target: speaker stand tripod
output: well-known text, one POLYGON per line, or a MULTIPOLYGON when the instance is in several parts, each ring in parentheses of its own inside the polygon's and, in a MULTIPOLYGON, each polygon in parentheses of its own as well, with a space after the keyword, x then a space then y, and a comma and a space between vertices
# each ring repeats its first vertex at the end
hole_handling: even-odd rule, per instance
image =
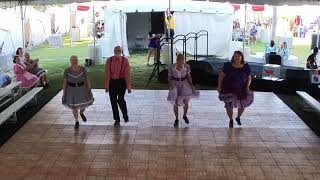
POLYGON ((160 67, 160 66, 164 69, 166 69, 164 65, 163 65, 159 59, 159 56, 156 61, 155 65, 152 72, 150 76, 147 84, 146 87, 148 87, 148 86, 154 76, 155 77, 158 79, 159 82, 160 67))

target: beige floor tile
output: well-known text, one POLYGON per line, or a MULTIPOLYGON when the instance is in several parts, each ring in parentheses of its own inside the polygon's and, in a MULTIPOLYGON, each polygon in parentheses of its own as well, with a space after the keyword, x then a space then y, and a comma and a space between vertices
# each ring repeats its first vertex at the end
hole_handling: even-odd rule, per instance
POLYGON ((320 138, 313 133, 293 111, 288 108, 274 93, 255 93, 255 102, 245 112, 242 118, 243 126, 229 129, 227 118, 223 105, 217 98, 218 94, 214 91, 201 91, 201 98, 191 101, 189 115, 190 122, 188 126, 181 120, 179 129, 173 127, 174 114, 170 103, 166 102, 167 91, 136 90, 131 94, 126 96, 127 100, 130 122, 126 124, 122 123, 120 128, 113 128, 111 105, 108 98, 102 90, 93 90, 96 100, 95 104, 87 109, 85 113, 88 119, 87 123, 81 122, 80 130, 76 133, 73 128, 73 117, 70 111, 60 104, 61 92, 53 99, 0 148, 0 179, 90 179, 94 180, 117 179, 135 179, 139 180, 150 179, 195 179, 199 180, 228 179, 315 179, 319 179, 320 168, 318 168, 320 161, 320 138))

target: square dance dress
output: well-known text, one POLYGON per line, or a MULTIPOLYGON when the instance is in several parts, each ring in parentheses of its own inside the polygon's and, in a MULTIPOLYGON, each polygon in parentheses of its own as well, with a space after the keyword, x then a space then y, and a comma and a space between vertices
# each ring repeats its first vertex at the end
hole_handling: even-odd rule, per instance
POLYGON ((72 109, 79 108, 84 108, 93 104, 94 100, 91 90, 89 90, 86 84, 87 71, 84 67, 80 67, 80 71, 76 72, 71 70, 71 68, 67 68, 64 72, 64 78, 67 79, 67 85, 65 97, 63 100, 62 104, 72 109))
POLYGON ((182 69, 179 72, 176 67, 176 64, 174 64, 169 67, 168 72, 168 78, 170 78, 171 79, 174 86, 174 88, 173 89, 169 91, 168 95, 167 100, 176 105, 181 106, 183 105, 183 101, 186 97, 187 98, 199 97, 199 91, 193 91, 187 79, 187 75, 191 73, 190 65, 186 64, 184 64, 182 69))
POLYGON ((243 64, 245 65, 241 68, 236 68, 229 62, 228 62, 224 64, 223 68, 223 72, 225 76, 222 82, 222 89, 220 94, 219 95, 219 99, 224 102, 225 102, 225 108, 227 109, 238 108, 245 108, 249 106, 253 103, 254 97, 254 95, 252 91, 247 92, 246 85, 247 87, 248 77, 251 73, 250 66, 247 64, 243 64))

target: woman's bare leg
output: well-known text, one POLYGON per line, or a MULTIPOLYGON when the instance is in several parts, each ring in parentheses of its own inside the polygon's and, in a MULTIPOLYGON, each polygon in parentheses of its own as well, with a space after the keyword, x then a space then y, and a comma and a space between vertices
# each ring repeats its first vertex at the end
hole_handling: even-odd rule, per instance
POLYGON ((184 103, 184 105, 183 109, 184 107, 184 112, 183 116, 186 116, 188 111, 189 105, 188 107, 189 103, 189 100, 191 99, 187 98, 183 100, 184 103))
POLYGON ((73 114, 74 117, 76 122, 78 122, 79 109, 78 111, 78 109, 74 109, 72 110, 73 114))
POLYGON ((245 109, 246 108, 238 108, 238 111, 237 118, 240 118, 242 115, 245 109))
POLYGON ((187 116, 187 114, 189 106, 189 102, 190 98, 187 98, 183 100, 184 106, 183 108, 184 110, 183 118, 186 124, 189 124, 189 120, 187 116))
POLYGON ((176 119, 176 120, 180 119, 177 117, 179 116, 178 113, 178 106, 176 105, 174 105, 173 108, 176 119))
POLYGON ((178 106, 176 103, 173 107, 174 113, 176 118, 174 123, 174 127, 178 127, 179 126, 179 122, 178 115, 179 115, 178 110, 178 106))
POLYGON ((232 128, 233 126, 233 108, 227 108, 226 111, 229 118, 229 127, 232 128))

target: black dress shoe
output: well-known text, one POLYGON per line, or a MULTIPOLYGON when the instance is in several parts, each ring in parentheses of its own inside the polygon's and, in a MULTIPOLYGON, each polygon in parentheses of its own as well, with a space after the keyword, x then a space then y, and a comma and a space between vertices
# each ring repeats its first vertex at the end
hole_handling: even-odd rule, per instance
POLYGON ((178 127, 179 125, 179 121, 180 120, 176 119, 174 125, 174 127, 178 127))
POLYGON ((189 124, 189 121, 187 116, 183 116, 183 118, 186 124, 189 124))
POLYGON ((80 125, 78 121, 77 121, 74 126, 74 129, 77 130, 78 130, 80 125))
POLYGON ((232 128, 233 128, 233 120, 230 120, 229 123, 229 127, 232 128))
POLYGON ((116 127, 120 126, 120 121, 115 121, 114 126, 116 127))
POLYGON ((236 118, 236 121, 238 125, 242 125, 241 124, 240 118, 236 118))
POLYGON ((80 113, 81 119, 82 117, 83 122, 87 122, 87 118, 86 117, 83 113, 80 113))

